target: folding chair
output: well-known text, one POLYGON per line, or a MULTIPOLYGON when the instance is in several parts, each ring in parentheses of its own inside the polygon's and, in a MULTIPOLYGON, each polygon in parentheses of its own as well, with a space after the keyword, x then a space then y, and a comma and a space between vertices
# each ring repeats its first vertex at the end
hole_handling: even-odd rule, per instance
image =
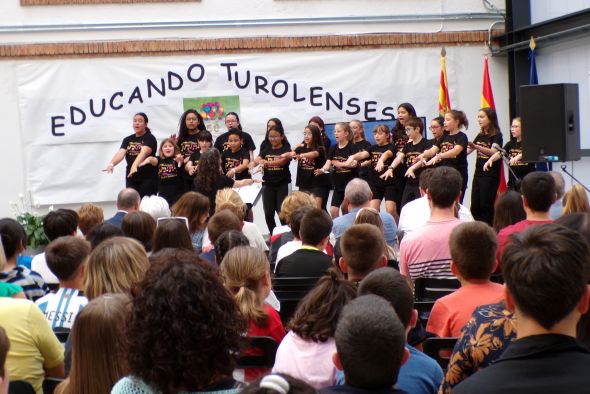
POLYGON ((245 350, 245 354, 239 357, 237 361, 237 368, 272 368, 274 365, 278 344, 272 337, 248 337, 249 346, 245 350))
POLYGON ((415 301, 435 301, 440 298, 453 292, 461 286, 461 285, 458 279, 421 278, 417 278, 414 283, 415 301))
POLYGON ((442 369, 445 372, 448 366, 453 349, 457 341, 456 337, 445 338, 434 337, 426 339, 423 343, 423 349, 424 353, 435 359, 442 369))

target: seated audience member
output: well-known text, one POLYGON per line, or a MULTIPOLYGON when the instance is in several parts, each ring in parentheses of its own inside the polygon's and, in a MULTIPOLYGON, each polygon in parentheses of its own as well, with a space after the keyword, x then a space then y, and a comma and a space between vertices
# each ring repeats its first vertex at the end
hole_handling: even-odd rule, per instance
POLYGON ((449 242, 451 257, 451 270, 461 282, 461 287, 452 293, 437 300, 434 305, 430 314, 426 330, 440 337, 458 337, 463 327, 469 320, 473 312, 478 306, 498 302, 504 298, 504 287, 489 280, 495 266, 495 258, 497 247, 497 240, 494 231, 486 223, 478 221, 461 224, 453 229, 449 242))
MULTIPOLYGON (((26 298, 23 291, 22 287, 12 283, 0 282, 0 297, 25 298, 26 298)), ((6 259, 2 242, 0 242, 0 272, 4 269, 7 261, 6 259)))
POLYGON ((0 326, 0 394, 8 394, 9 382, 9 377, 7 372, 6 361, 7 356, 10 346, 10 342, 8 338, 4 329, 0 326))
POLYGON ((279 226, 274 228, 270 241, 269 258, 271 265, 275 264, 278 260, 277 255, 279 248, 288 242, 294 240, 295 235, 292 231, 292 216, 296 210, 304 206, 316 207, 314 197, 307 193, 299 191, 295 191, 286 197, 283 201, 279 215, 280 220, 286 223, 286 225, 279 226))
POLYGON ((59 279, 59 290, 55 293, 50 293, 39 299, 35 303, 44 314, 52 329, 61 328, 71 329, 78 313, 85 307, 88 302, 87 298, 82 293, 86 264, 90 251, 90 244, 82 238, 71 236, 65 236, 55 240, 48 245, 45 252, 47 264, 52 273, 59 279))
MULTIPOLYGON (((373 208, 369 207, 367 208, 363 208, 358 211, 355 219, 354 224, 370 224, 375 226, 379 229, 381 234, 384 236, 384 225, 379 212, 373 208)), ((389 244, 385 243, 384 255, 386 256, 388 260, 398 260, 398 254, 389 244)))
POLYGON ((405 347, 406 341, 404 328, 392 306, 384 299, 375 295, 364 295, 353 300, 345 306, 338 322, 335 334, 336 347, 337 351, 333 357, 334 364, 340 369, 344 371, 345 385, 327 387, 321 390, 322 393, 406 393, 395 388, 400 368, 409 355, 405 347))
POLYGON ((126 337, 128 345, 127 356, 129 375, 118 382, 110 393, 114 394, 141 393, 172 393, 202 391, 227 394, 237 393, 236 383, 232 378, 236 357, 239 353, 246 324, 231 294, 225 289, 218 275, 209 264, 188 251, 167 249, 152 257, 152 264, 144 279, 133 292, 132 308, 127 322, 126 337))
POLYGON ((76 394, 109 393, 116 382, 128 373, 125 348, 125 325, 130 306, 130 301, 128 295, 118 294, 106 294, 93 299, 78 315, 71 335, 73 344, 72 351, 72 364, 69 377, 56 388, 55 394, 76 394))
POLYGON ((526 213, 523 204, 521 194, 513 190, 507 190, 498 197, 495 204, 494 212, 493 229, 497 233, 504 228, 520 221, 526 219, 526 213))
MULTIPOLYGON (((358 291, 359 295, 373 294, 382 297, 392 305, 405 329, 406 337, 418 321, 418 313, 413 308, 413 293, 408 281, 396 269, 385 267, 376 270, 367 275, 360 283, 358 291)), ((416 394, 437 393, 444 373, 436 361, 410 345, 405 344, 410 355, 408 361, 401 367, 396 387, 409 393, 416 394)))
POLYGON ((240 392, 242 394, 316 394, 317 392, 314 387, 308 384, 304 381, 288 375, 280 373, 273 373, 260 378, 243 388, 240 392))
POLYGON ((376 269, 387 265, 387 258, 384 253, 385 242, 382 234, 376 226, 369 224, 358 224, 350 227, 345 231, 340 240, 340 245, 342 256, 339 261, 340 269, 347 274, 348 280, 356 285, 368 274, 376 269))
MULTIPOLYGON (((77 233, 78 221, 78 217, 75 211, 68 209, 59 209, 54 211, 50 211, 43 219, 43 229, 50 242, 62 236, 75 236, 77 233)), ((31 264, 31 270, 40 274, 47 284, 56 284, 60 281, 51 271, 46 264, 45 253, 40 253, 33 258, 31 264)))
POLYGON ((23 299, 0 298, 0 321, 10 341, 11 345, 6 362, 8 374, 13 381, 22 380, 31 384, 37 394, 43 394, 42 386, 43 380, 47 377, 64 378, 64 349, 52 331, 43 314, 31 301, 23 299))
POLYGON ((575 184, 564 196, 563 199, 563 210, 562 214, 565 215, 575 213, 586 213, 590 212, 590 207, 587 194, 583 186, 579 184, 575 184))
MULTIPOLYGON (((285 335, 285 331, 279 315, 272 307, 264 302, 270 293, 271 288, 270 269, 268 259, 263 251, 249 246, 239 246, 228 251, 220 265, 220 269, 226 286, 234 296, 239 309, 248 323, 247 336, 265 336, 273 338, 279 344, 285 335)), ((264 374, 267 370, 253 369, 245 369, 245 381, 251 381, 264 374)))
POLYGON ((576 232, 557 224, 548 224, 528 229, 524 232, 513 237, 502 256, 502 271, 506 284, 506 302, 508 309, 513 310, 518 324, 517 338, 494 364, 476 373, 453 388, 453 393, 482 393, 515 392, 522 393, 577 392, 590 386, 590 376, 587 372, 587 366, 590 361, 590 351, 575 339, 577 325, 581 315, 587 312, 589 299, 588 282, 590 278, 590 252, 587 240, 576 232))
POLYGON ((140 211, 146 212, 152 216, 156 221, 160 218, 170 217, 171 211, 168 202, 162 197, 154 195, 149 196, 144 196, 141 201, 139 207, 140 211))
POLYGON ((92 251, 99 245, 99 244, 108 239, 114 237, 123 237, 124 233, 120 226, 118 227, 110 223, 104 222, 94 227, 86 236, 86 240, 90 242, 92 251))
POLYGON ((144 248, 138 241, 124 237, 113 237, 103 242, 90 254, 86 268, 86 273, 84 281, 84 292, 89 301, 101 295, 109 293, 121 293, 128 294, 133 286, 142 280, 150 264, 144 248))
MULTIPOLYGON (((362 208, 369 207, 373 196, 370 188, 368 184, 365 180, 358 178, 353 178, 346 186, 344 195, 349 204, 349 212, 334 219, 332 232, 335 238, 340 238, 346 229, 353 225, 358 211, 362 208)), ((397 227, 392 215, 385 212, 378 212, 383 223, 385 239, 388 245, 393 245, 396 239, 397 227)))
POLYGON ((122 189, 118 194, 116 203, 117 211, 114 216, 104 221, 108 223, 120 228, 121 226, 123 217, 127 214, 131 212, 139 210, 140 204, 140 196, 138 192, 134 189, 130 188, 122 189))
POLYGON ((30 270, 25 267, 16 264, 17 256, 25 249, 26 239, 26 234, 24 229, 16 220, 8 218, 0 219, 0 237, 6 256, 6 261, 5 265, 1 267, 0 277, 0 281, 19 286, 22 288, 27 299, 34 301, 46 294, 48 291, 43 279, 39 274, 30 270))
POLYGON ((523 204, 526 214, 526 219, 504 228, 498 234, 498 244, 497 261, 501 263, 501 258, 504 248, 509 242, 510 235, 519 233, 532 226, 553 222, 549 215, 550 206, 555 200, 555 184, 554 179, 549 173, 536 171, 528 174, 524 177, 521 183, 521 188, 523 204))
POLYGON ((337 322, 342 310, 347 303, 356 297, 356 290, 354 286, 343 278, 336 268, 331 268, 326 275, 319 279, 318 283, 301 301, 287 327, 289 331, 278 348, 273 372, 284 373, 304 381, 317 389, 336 384, 337 369, 331 360, 336 348, 334 337, 337 322))
POLYGON ((211 244, 208 248, 204 248, 203 252, 199 256, 213 264, 218 265, 222 262, 220 261, 215 261, 216 252, 215 251, 214 246, 217 240, 224 232, 234 230, 242 233, 242 225, 239 219, 231 210, 223 209, 212 216, 207 225, 207 231, 211 244))
POLYGON ((562 216, 563 212, 563 208, 562 199, 565 193, 565 181, 562 174, 556 171, 549 171, 548 174, 550 174, 554 180, 555 184, 555 198, 549 210, 549 217, 554 220, 562 216))
POLYGON ((176 248, 185 249, 194 252, 194 250, 188 227, 183 218, 162 218, 158 221, 156 230, 153 237, 153 245, 152 250, 154 254, 165 248, 176 248))
POLYGON ((455 206, 460 201, 462 186, 462 179, 460 173, 452 167, 443 166, 433 169, 428 182, 427 196, 430 209, 430 219, 425 225, 404 236, 400 245, 399 266, 401 274, 414 280, 422 277, 445 278, 454 278, 450 265, 449 237, 453 229, 464 221, 455 217, 455 206))
POLYGON ((215 258, 217 262, 221 263, 227 252, 235 247, 240 246, 250 246, 249 241, 244 234, 240 231, 233 230, 229 230, 221 234, 216 240, 214 249, 215 253, 215 258))
MULTIPOLYGON (((276 260, 277 262, 281 260, 285 257, 291 254, 297 250, 302 246, 302 242, 300 236, 300 228, 303 217, 311 210, 315 207, 311 205, 305 205, 295 210, 291 215, 290 219, 290 223, 291 231, 293 235, 293 240, 287 242, 280 247, 276 255, 276 260)), ((276 264, 275 267, 276 270, 276 264)))
MULTIPOLYGON (((428 182, 432 173, 433 169, 426 169, 421 172, 419 180, 419 185, 421 197, 408 203, 403 206, 400 214, 398 228, 398 234, 401 234, 400 241, 403 237, 403 236, 421 227, 427 223, 431 215, 428 197, 427 198, 428 182)), ((473 218, 469 209, 459 203, 457 203, 455 216, 464 221, 473 221, 473 218)))
POLYGON ((332 264, 332 258, 323 252, 329 240, 332 226, 332 220, 328 213, 320 209, 316 208, 311 210, 302 218, 300 230, 300 235, 302 242, 301 248, 278 262, 274 272, 277 277, 321 277, 332 264))
POLYGON ((124 216, 122 223, 121 228, 126 236, 140 242, 148 253, 151 252, 153 239, 156 228, 156 222, 151 215, 142 211, 135 211, 124 216))
POLYGON ((207 197, 197 192, 185 192, 171 208, 172 210, 172 216, 179 217, 186 217, 189 223, 189 231, 191 235, 191 240, 197 253, 200 254, 202 250, 203 237, 205 233, 207 221, 209 217, 209 201, 207 197))
POLYGON ((89 203, 83 205, 77 210, 78 220, 78 228, 84 237, 88 234, 89 231, 97 225, 104 222, 104 213, 102 208, 96 205, 89 203))

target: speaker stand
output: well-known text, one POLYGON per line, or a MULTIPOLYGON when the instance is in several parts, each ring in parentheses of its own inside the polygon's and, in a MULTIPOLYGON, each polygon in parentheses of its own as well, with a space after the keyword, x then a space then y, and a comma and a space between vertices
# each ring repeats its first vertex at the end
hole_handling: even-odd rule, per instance
POLYGON ((571 173, 567 171, 567 166, 566 164, 562 164, 561 166, 561 170, 565 173, 572 179, 583 187, 588 192, 590 192, 590 189, 589 189, 571 173))

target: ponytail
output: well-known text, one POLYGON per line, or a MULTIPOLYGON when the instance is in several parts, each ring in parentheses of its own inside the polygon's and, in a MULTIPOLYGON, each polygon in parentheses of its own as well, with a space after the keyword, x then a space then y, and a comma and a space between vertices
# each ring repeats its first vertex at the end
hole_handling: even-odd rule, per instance
POLYGON ((458 110, 450 110, 446 113, 451 115, 454 119, 458 121, 459 130, 463 126, 467 131, 468 127, 468 120, 466 115, 465 112, 458 110))

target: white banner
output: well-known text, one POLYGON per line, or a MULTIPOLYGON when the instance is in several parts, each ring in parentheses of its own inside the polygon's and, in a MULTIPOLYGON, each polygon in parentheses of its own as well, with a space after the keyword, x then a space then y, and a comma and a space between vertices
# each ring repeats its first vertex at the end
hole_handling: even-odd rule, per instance
MULTIPOLYGON (((124 187, 124 162, 117 167, 113 175, 100 172, 118 149, 123 137, 132 134, 132 117, 137 112, 145 112, 149 118, 149 126, 158 140, 177 133, 180 116, 190 102, 203 102, 198 111, 210 110, 210 125, 223 127, 223 112, 232 108, 221 108, 225 98, 237 105, 243 128, 252 135, 258 146, 264 136, 266 121, 272 117, 280 118, 291 141, 299 140, 304 127, 311 116, 320 115, 326 123, 355 119, 366 120, 391 120, 396 116, 396 106, 405 101, 412 102, 420 116, 435 117, 438 97, 439 49, 416 48, 399 50, 384 49, 357 51, 289 53, 272 53, 243 55, 149 58, 116 58, 44 61, 19 64, 16 68, 19 103, 26 161, 27 186, 37 204, 56 204, 113 201, 118 191, 124 187), (209 105, 204 104, 203 97, 222 100, 209 105)), ((453 66, 447 63, 447 70, 453 70, 453 66)))

